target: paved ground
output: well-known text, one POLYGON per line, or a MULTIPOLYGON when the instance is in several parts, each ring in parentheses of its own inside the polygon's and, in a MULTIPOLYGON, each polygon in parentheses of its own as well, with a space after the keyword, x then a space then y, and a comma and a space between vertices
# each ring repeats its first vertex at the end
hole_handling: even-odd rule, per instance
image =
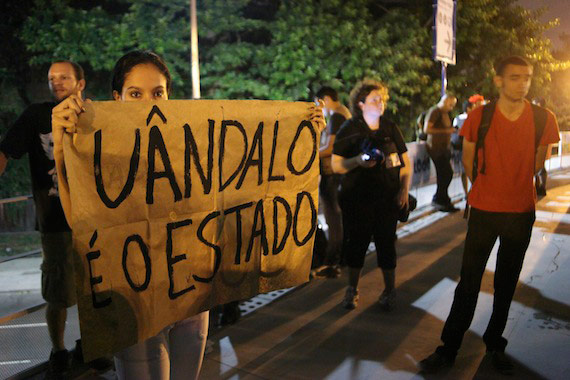
MULTIPOLYGON (((416 232, 413 225, 400 229, 398 247, 399 258, 397 275, 398 307, 391 313, 382 312, 375 302, 382 289, 380 273, 376 267, 374 255, 368 255, 361 285, 361 302, 355 311, 346 311, 339 305, 346 285, 346 277, 334 280, 315 280, 244 317, 234 325, 210 332, 209 351, 206 355, 201 379, 400 379, 422 378, 416 368, 416 363, 430 353, 439 344, 439 335, 451 304, 454 288, 457 283, 466 223, 459 213, 451 215, 436 213, 414 224, 422 229, 416 232)), ((551 176, 548 196, 539 202, 535 228, 505 333, 510 342, 507 352, 517 363, 516 378, 569 379, 570 372, 570 174, 551 176)), ((0 378, 7 377, 7 369, 28 359, 28 366, 46 359, 46 332, 41 310, 32 315, 0 326, 0 378), (31 354, 27 357, 17 357, 11 346, 24 346, 31 354)), ((453 368, 436 378, 496 378, 484 355, 485 348, 480 337, 488 320, 492 302, 493 254, 487 267, 475 319, 453 368)), ((66 341, 71 348, 77 333, 76 318, 72 309, 66 341)), ((84 374, 83 379, 111 379, 115 375, 110 371, 102 375, 84 374)))
MULTIPOLYGON (((450 307, 460 267, 466 221, 457 213, 438 221, 427 228, 399 240, 398 287, 398 308, 390 313, 381 312, 376 302, 382 288, 380 274, 372 254, 368 257, 361 285, 361 302, 355 311, 347 311, 339 306, 347 279, 314 281, 268 306, 245 318, 235 325, 211 334, 210 339, 215 343, 206 358, 201 378, 210 379, 399 379, 422 378, 416 368, 417 362, 432 352, 439 342, 439 336, 450 307)), ((517 363, 516 378, 570 379, 570 236, 570 175, 559 175, 557 186, 538 205, 537 221, 505 333, 510 342, 507 352, 517 363)), ((486 270, 476 315, 454 367, 437 378, 453 379, 497 377, 489 366, 481 336, 490 315, 495 257, 493 253, 486 270)))

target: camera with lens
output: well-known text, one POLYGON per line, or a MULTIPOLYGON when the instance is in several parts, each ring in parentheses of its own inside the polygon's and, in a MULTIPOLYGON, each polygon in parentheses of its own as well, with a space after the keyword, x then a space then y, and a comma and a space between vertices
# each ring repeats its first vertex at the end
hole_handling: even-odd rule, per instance
POLYGON ((385 157, 384 153, 380 149, 374 140, 367 138, 361 144, 362 157, 364 161, 368 161, 372 160, 382 162, 385 157))

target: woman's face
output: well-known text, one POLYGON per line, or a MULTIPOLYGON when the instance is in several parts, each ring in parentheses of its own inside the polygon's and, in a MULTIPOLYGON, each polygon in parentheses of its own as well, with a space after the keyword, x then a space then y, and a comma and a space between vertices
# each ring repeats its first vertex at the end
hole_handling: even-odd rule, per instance
POLYGON ((359 105, 362 111, 363 115, 374 117, 380 117, 384 113, 385 107, 385 103, 384 96, 381 91, 377 90, 373 90, 366 97, 364 102, 360 102, 359 105))
POLYGON ((168 99, 167 86, 167 81, 164 75, 152 64, 140 64, 133 67, 126 75, 122 90, 120 94, 116 91, 112 92, 115 100, 130 101, 146 101, 153 100, 168 99))

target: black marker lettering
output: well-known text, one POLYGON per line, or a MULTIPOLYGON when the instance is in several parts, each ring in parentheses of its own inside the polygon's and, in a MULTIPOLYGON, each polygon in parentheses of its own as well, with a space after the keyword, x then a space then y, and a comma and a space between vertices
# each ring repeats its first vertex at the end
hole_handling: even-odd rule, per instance
POLYGON ((177 184, 168 153, 166 149, 162 135, 159 128, 157 126, 153 126, 150 131, 149 136, 148 161, 147 187, 146 200, 146 204, 153 204, 154 200, 153 191, 154 193, 154 183, 156 179, 162 178, 166 177, 169 181, 172 190, 174 194, 174 202, 179 201, 183 198, 181 192, 177 184), (159 153, 164 166, 164 171, 160 172, 155 172, 155 156, 157 149, 159 153))
MULTIPOLYGON (((101 301, 97 301, 96 293, 94 289, 94 286, 102 282, 102 276, 93 277, 93 269, 91 263, 94 260, 98 259, 101 255, 99 250, 95 251, 87 252, 86 256, 88 263, 92 302, 94 308, 96 309, 105 307, 109 305, 113 300, 109 297, 101 301)), ((97 238, 97 231, 95 231, 90 240, 89 245, 90 249, 93 248, 97 238)))
POLYGON ((276 148, 277 144, 277 137, 278 133, 279 123, 277 120, 274 125, 273 137, 271 155, 270 159, 269 170, 268 181, 284 181, 285 179, 284 175, 280 175, 274 176, 273 173, 273 169, 275 157, 276 148))
POLYGON ((241 261, 240 257, 241 251, 242 240, 241 215, 241 210, 251 207, 253 205, 253 201, 245 204, 239 205, 228 209, 224 211, 224 216, 234 212, 236 213, 236 251, 234 264, 239 265, 241 261))
POLYGON ((297 201, 294 215, 293 226, 293 235, 296 245, 300 247, 307 243, 310 239, 316 230, 317 224, 317 213, 314 202, 310 193, 303 191, 297 194, 297 201), (311 228, 305 237, 301 240, 299 240, 298 235, 298 220, 301 204, 304 197, 306 197, 309 203, 311 210, 311 228))
POLYGON ((207 278, 203 278, 196 275, 191 276, 197 281, 200 282, 207 283, 211 282, 218 271, 221 263, 221 249, 218 245, 208 242, 203 235, 204 229, 210 220, 217 218, 221 214, 219 211, 215 211, 207 215, 201 223, 198 229, 197 234, 198 239, 207 246, 214 249, 215 256, 214 267, 213 272, 211 276, 207 278))
POLYGON ((268 255, 268 245, 266 233, 266 225, 264 215, 263 204, 263 200, 259 200, 256 205, 254 213, 254 218, 252 226, 252 232, 250 238, 249 244, 247 249, 245 261, 250 262, 251 252, 253 248, 254 241, 257 236, 261 236, 261 243, 262 251, 263 255, 268 255), (261 219, 261 225, 259 229, 257 229, 257 224, 259 219, 261 219))
POLYGON ((151 263, 148 248, 140 235, 134 234, 127 238, 124 244, 122 259, 122 265, 125 277, 130 286, 134 291, 139 292, 143 291, 147 289, 150 282, 151 276, 151 263), (138 285, 133 281, 128 270, 127 266, 128 248, 131 242, 137 243, 145 263, 145 279, 142 284, 138 285))
POLYGON ((287 166, 291 173, 297 175, 301 175, 305 173, 310 169, 312 165, 315 160, 317 152, 317 138, 316 133, 310 121, 304 119, 299 125, 295 136, 290 146, 287 159, 287 166), (297 170, 294 166, 292 160, 293 153, 303 128, 308 128, 311 134, 313 144, 312 153, 309 160, 303 169, 297 170))
POLYGON ((246 133, 244 128, 241 123, 237 121, 227 120, 223 120, 221 126, 220 138, 219 157, 219 192, 223 191, 235 178, 244 165, 246 160, 248 149, 248 142, 246 133), (242 135, 244 144, 244 151, 241 162, 226 182, 223 182, 223 161, 225 153, 225 142, 227 131, 227 126, 233 126, 237 128, 242 135))
POLYGON ((115 200, 111 200, 108 196, 105 190, 102 177, 102 166, 101 162, 102 144, 102 131, 100 130, 96 131, 94 135, 94 172, 97 192, 100 198, 108 208, 117 208, 127 197, 132 191, 138 169, 140 154, 140 130, 136 128, 135 135, 135 142, 132 155, 130 160, 129 171, 126 182, 117 198, 115 200))
POLYGON ((292 215, 291 208, 287 201, 283 197, 276 196, 273 200, 273 216, 274 232, 273 251, 273 255, 277 255, 284 249, 286 241, 289 235, 291 230, 292 220, 292 215), (286 226, 281 240, 278 244, 279 237, 278 232, 278 203, 282 204, 285 210, 286 214, 286 226))
POLYGON ((173 268, 176 263, 182 260, 186 260, 186 254, 181 254, 173 257, 173 250, 172 231, 179 228, 187 226, 192 224, 192 220, 190 219, 180 221, 167 224, 167 237, 166 250, 167 266, 170 284, 169 289, 169 297, 171 300, 175 299, 184 294, 196 288, 193 284, 188 287, 176 292, 174 289, 173 268))
POLYGON ((258 167, 258 185, 261 185, 263 182, 262 175, 263 177, 263 148, 262 144, 263 130, 263 122, 260 122, 258 128, 255 133, 252 143, 250 152, 241 175, 236 185, 236 189, 240 189, 242 185, 248 170, 250 166, 254 166, 254 165, 258 167), (258 150, 257 159, 253 159, 254 153, 257 147, 258 150))
POLYGON ((196 142, 189 125, 187 123, 183 126, 185 134, 185 169, 184 173, 185 185, 185 198, 190 198, 191 194, 191 176, 190 172, 191 166, 191 157, 193 158, 198 173, 202 182, 204 194, 209 194, 211 190, 212 184, 213 155, 214 141, 214 120, 209 120, 208 141, 208 148, 207 167, 206 169, 207 175, 205 175, 201 164, 196 142))

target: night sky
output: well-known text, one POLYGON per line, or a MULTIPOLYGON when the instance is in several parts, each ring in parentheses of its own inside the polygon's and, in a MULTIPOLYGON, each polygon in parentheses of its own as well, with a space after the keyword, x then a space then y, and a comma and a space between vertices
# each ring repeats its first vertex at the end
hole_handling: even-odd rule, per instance
POLYGON ((545 36, 551 40, 555 48, 559 49, 563 47, 561 40, 559 39, 559 35, 563 33, 570 34, 570 0, 519 0, 519 4, 529 9, 534 9, 546 6, 548 10, 543 17, 541 21, 549 21, 558 18, 560 22, 559 26, 550 30, 545 33, 545 36))

